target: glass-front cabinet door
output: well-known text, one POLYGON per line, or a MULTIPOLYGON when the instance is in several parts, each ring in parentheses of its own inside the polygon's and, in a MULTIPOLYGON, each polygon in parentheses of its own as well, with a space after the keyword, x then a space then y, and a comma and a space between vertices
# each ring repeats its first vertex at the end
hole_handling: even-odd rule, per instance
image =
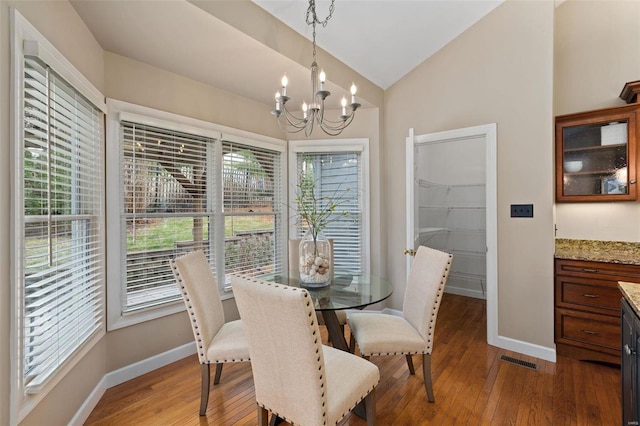
POLYGON ((560 202, 575 201, 619 201, 636 199, 636 113, 637 105, 575 114, 556 117, 556 200, 560 202))

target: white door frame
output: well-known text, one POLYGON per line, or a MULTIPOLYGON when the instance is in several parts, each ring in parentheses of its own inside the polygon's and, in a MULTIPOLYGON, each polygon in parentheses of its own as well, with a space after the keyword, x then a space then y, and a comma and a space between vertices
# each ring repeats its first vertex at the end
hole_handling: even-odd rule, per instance
MULTIPOLYGON (((414 245, 414 223, 415 217, 414 192, 414 145, 429 142, 482 137, 486 140, 486 236, 487 254, 486 258, 487 278, 486 300, 487 304, 487 343, 498 347, 498 290, 497 257, 497 127, 496 123, 489 124, 415 136, 413 128, 409 129, 409 135, 406 140, 406 176, 407 222, 406 247, 412 249, 414 245)), ((412 258, 407 255, 407 275, 409 272, 412 258)))

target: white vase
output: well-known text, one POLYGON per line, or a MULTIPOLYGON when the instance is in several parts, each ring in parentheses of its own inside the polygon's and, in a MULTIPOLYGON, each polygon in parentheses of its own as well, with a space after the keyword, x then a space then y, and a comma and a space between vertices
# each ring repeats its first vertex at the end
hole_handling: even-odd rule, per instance
POLYGON ((309 287, 320 287, 329 285, 331 281, 332 271, 331 246, 329 241, 321 231, 315 237, 309 229, 301 240, 299 246, 299 268, 300 280, 303 285, 309 287))

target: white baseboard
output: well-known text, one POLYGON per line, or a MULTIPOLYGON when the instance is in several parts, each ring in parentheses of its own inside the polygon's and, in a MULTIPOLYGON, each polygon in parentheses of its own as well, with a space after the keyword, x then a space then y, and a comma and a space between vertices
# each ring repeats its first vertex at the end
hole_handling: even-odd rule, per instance
POLYGON ((194 342, 192 342, 137 362, 106 374, 103 377, 81 406, 69 423, 69 426, 81 426, 89 416, 107 389, 113 387, 181 359, 196 353, 196 347, 194 342))
POLYGON ((461 287, 454 287, 447 284, 445 288, 445 293, 453 294, 458 295, 480 299, 486 300, 486 294, 479 290, 472 289, 461 287))
MULTIPOLYGON (((498 336, 496 340, 492 342, 486 342, 490 345, 522 354, 553 362, 556 363, 556 353, 555 348, 549 348, 510 338, 502 336, 498 336)), ((365 311, 368 312, 374 312, 398 316, 402 316, 402 311, 386 308, 381 311, 365 311)), ((353 310, 348 312, 365 312, 361 311, 353 310)))
POLYGON ((534 357, 556 363, 556 352, 555 348, 550 348, 502 336, 498 336, 495 342, 487 342, 491 345, 504 349, 520 353, 525 355, 534 357))

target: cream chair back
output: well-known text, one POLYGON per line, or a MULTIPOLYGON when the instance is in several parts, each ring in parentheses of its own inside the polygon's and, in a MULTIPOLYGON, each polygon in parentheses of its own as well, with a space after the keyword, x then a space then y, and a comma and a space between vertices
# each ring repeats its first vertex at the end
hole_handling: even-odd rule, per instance
POLYGON ((426 353, 430 354, 433 346, 433 336, 437 315, 452 261, 452 255, 424 246, 420 246, 417 251, 410 272, 404 296, 403 309, 403 317, 424 337, 426 348, 426 353))
POLYGON ((232 286, 235 298, 244 326, 249 345, 256 397, 258 405, 280 415, 291 423, 303 425, 322 425, 327 419, 327 382, 320 332, 311 298, 306 290, 257 280, 251 278, 232 275, 232 286))
POLYGON ((177 258, 172 263, 173 271, 189 314, 191 324, 198 350, 198 355, 200 363, 208 362, 206 351, 211 341, 225 323, 224 312, 217 284, 211 268, 205 255, 202 251, 196 251, 177 258))

